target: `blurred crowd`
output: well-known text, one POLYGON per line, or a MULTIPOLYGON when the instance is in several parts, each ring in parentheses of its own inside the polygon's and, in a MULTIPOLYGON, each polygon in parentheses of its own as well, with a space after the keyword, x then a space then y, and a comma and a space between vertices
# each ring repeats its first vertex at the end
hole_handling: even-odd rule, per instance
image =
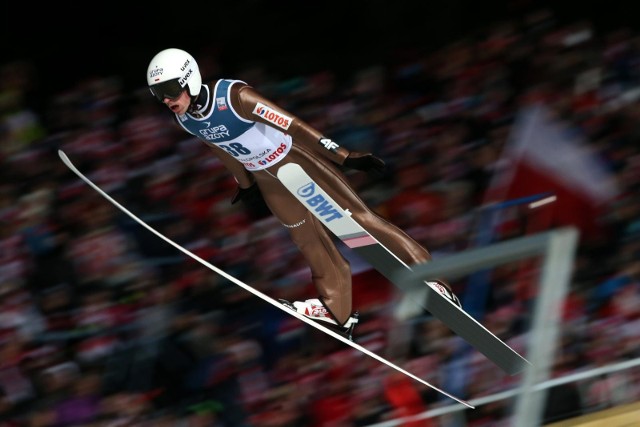
MULTIPOLYGON (((2 65, 0 84, 0 426, 220 426, 229 427, 324 426, 341 427, 364 426, 454 403, 273 307, 173 248, 125 215, 74 175, 57 157, 61 148, 81 171, 115 199, 160 232, 217 267, 274 298, 297 299, 314 296, 306 266, 281 225, 260 205, 230 205, 236 182, 202 145, 172 124, 171 113, 153 99, 146 87, 125 91, 118 76, 94 77, 43 99, 34 88, 46 84, 46 77, 27 60, 2 65)), ((376 211, 412 235, 436 257, 474 247, 479 209, 499 163, 516 112, 531 100, 542 101, 582 133, 617 178, 620 194, 603 215, 604 238, 581 237, 553 371, 554 377, 640 357, 640 103, 640 35, 625 28, 600 33, 587 22, 560 23, 550 10, 540 10, 519 21, 498 23, 432 52, 408 51, 340 78, 330 69, 286 79, 271 74, 267 66, 248 68, 233 76, 215 76, 215 57, 206 59, 206 49, 196 54, 206 75, 241 79, 348 148, 377 153, 389 166, 383 178, 346 170, 361 195, 376 211)), ((468 400, 516 387, 520 378, 503 375, 426 312, 402 322, 393 315, 399 297, 394 287, 345 250, 354 270, 354 300, 361 319, 354 339, 439 387, 468 400)), ((525 354, 539 261, 500 266, 490 273, 491 290, 481 323, 525 354)), ((552 421, 640 399, 640 371, 630 370, 553 388, 544 419, 552 421)), ((513 402, 508 399, 463 412, 467 426, 509 425, 513 402)), ((461 279, 452 284, 462 299, 472 298, 474 289, 461 279)), ((405 426, 447 426, 444 418, 401 423, 405 426)), ((526 227, 504 227, 503 240, 527 233, 526 227)))

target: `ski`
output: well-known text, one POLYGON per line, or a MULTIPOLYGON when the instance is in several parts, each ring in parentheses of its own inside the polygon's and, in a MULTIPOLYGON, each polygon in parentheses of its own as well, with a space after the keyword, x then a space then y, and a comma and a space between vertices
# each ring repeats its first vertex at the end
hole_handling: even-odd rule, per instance
POLYGON ((348 345, 366 355, 409 377, 434 390, 469 408, 476 408, 466 401, 456 397, 409 372, 385 358, 352 341, 346 337, 323 325, 298 313, 272 298, 232 276, 188 250, 167 237, 146 223, 119 203, 78 170, 62 150, 58 150, 58 155, 66 166, 87 184, 117 208, 143 227, 164 241, 183 253, 231 282, 275 307, 334 338, 348 345))
MULTIPOLYGON (((297 163, 290 163, 280 167, 277 176, 284 186, 340 240, 392 283, 402 290, 407 290, 407 285, 398 282, 394 276, 400 269, 412 269, 401 260, 354 220, 347 208, 339 206, 297 163)), ((530 363, 504 342, 467 313, 434 289, 435 284, 420 280, 420 286, 427 286, 427 297, 421 306, 441 321, 455 333, 470 344, 508 374, 514 375, 524 370, 530 363)))

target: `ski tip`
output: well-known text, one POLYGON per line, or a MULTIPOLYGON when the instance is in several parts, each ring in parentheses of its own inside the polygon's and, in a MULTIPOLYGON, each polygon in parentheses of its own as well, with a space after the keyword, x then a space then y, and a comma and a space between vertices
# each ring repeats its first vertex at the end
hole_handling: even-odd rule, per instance
POLYGON ((70 161, 68 157, 64 152, 63 150, 59 149, 58 150, 58 154, 61 159, 65 164, 69 164, 70 161))
POLYGON ((59 148, 58 153, 58 154, 63 163, 71 170, 82 177, 82 175, 81 174, 73 164, 67 155, 60 149, 59 148))

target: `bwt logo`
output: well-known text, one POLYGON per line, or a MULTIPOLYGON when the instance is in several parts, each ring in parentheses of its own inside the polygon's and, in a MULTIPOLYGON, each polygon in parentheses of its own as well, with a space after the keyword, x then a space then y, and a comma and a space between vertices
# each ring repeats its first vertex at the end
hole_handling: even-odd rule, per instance
POLYGON ((343 216, 332 204, 328 202, 322 194, 316 194, 316 187, 314 182, 311 182, 297 189, 297 194, 305 199, 306 203, 321 216, 324 221, 329 222, 335 219, 339 219, 343 216))

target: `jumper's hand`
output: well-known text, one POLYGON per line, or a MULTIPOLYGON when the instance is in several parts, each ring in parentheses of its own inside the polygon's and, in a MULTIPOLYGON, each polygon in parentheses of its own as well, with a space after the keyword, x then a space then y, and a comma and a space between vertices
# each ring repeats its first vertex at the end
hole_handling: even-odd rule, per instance
POLYGON ((344 161, 343 165, 348 168, 355 169, 368 172, 370 171, 374 171, 381 174, 384 172, 385 166, 384 161, 370 153, 364 153, 352 151, 347 157, 344 161))
POLYGON ((258 186, 255 182, 250 187, 246 188, 242 188, 238 186, 236 192, 232 198, 231 204, 235 204, 240 201, 247 203, 262 201, 262 196, 258 186))

